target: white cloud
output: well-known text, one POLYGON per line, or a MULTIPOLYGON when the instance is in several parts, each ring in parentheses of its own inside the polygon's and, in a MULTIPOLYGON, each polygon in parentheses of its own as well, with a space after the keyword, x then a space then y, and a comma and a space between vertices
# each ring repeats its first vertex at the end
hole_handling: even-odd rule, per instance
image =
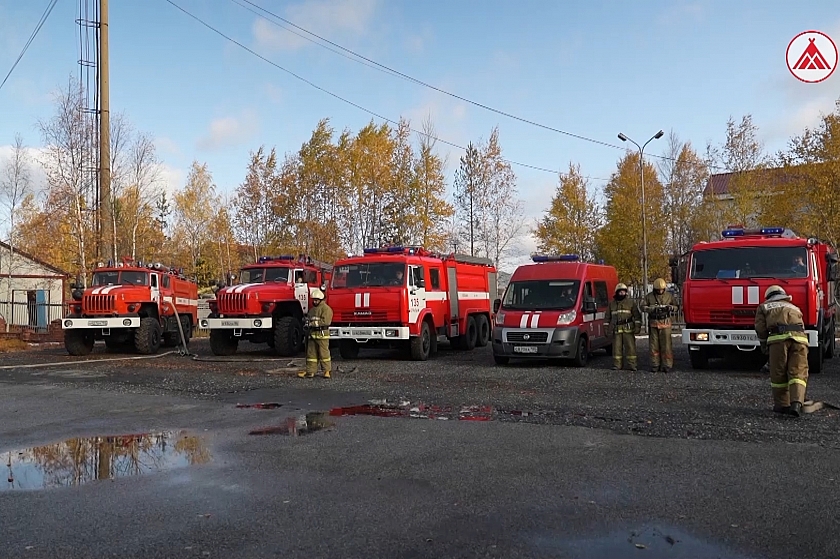
MULTIPOLYGON (((302 28, 330 39, 342 34, 363 35, 366 31, 375 10, 377 0, 305 0, 301 3, 289 6, 285 10, 284 17, 302 28)), ((279 27, 260 17, 254 22, 253 33, 258 45, 262 47, 280 50, 295 50, 312 43, 299 35, 306 35, 298 29, 294 33, 279 27)))
MULTIPOLYGON (((46 177, 41 162, 45 154, 45 149, 40 147, 25 147, 28 163, 28 167, 32 184, 33 192, 40 193, 46 189, 46 177)), ((13 145, 0 145, 0 177, 4 177, 9 160, 13 150, 13 145)))
POLYGON ((156 137, 154 141, 155 146, 159 153, 165 155, 169 155, 179 157, 184 156, 182 151, 175 141, 167 137, 156 137))
POLYGON ((186 172, 182 169, 163 163, 159 164, 159 177, 160 185, 166 193, 167 199, 171 200, 174 193, 182 189, 186 180, 186 172))
POLYGON ((239 144, 251 138, 259 131, 260 123, 258 116, 254 111, 248 110, 237 116, 228 116, 215 119, 210 124, 208 132, 197 141, 197 148, 205 150, 215 150, 239 144))

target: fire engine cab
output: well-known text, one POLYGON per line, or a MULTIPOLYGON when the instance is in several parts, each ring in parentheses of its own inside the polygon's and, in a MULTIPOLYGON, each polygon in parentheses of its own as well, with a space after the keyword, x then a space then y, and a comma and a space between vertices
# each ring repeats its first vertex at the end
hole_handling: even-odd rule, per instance
POLYGON ((802 238, 784 227, 768 227, 748 229, 738 226, 729 226, 717 241, 697 243, 686 255, 671 260, 672 273, 681 285, 682 299, 686 325, 682 332, 682 342, 687 345, 693 368, 706 369, 709 359, 742 352, 754 355, 760 350, 754 327, 755 314, 768 286, 779 284, 792 298, 792 303, 801 309, 809 342, 809 368, 812 373, 822 372, 824 359, 835 355, 836 283, 839 275, 837 250, 832 246, 813 238, 802 238))
POLYGON ((572 359, 577 366, 585 366, 592 351, 603 348, 611 353, 611 340, 606 331, 605 314, 618 281, 615 267, 583 262, 578 255, 532 255, 533 264, 519 266, 512 275, 502 299, 494 301, 495 325, 493 332, 493 351, 495 363, 505 365, 512 358, 551 358, 572 359))
POLYGON ((74 289, 69 307, 69 311, 62 323, 66 348, 71 355, 88 355, 92 350, 96 340, 103 340, 109 349, 133 347, 141 354, 153 354, 162 346, 176 347, 181 341, 181 330, 187 343, 197 323, 197 284, 186 279, 181 271, 158 263, 145 265, 125 258, 122 263, 98 267, 93 275, 91 286, 84 290, 74 289))
POLYGON ((297 256, 286 255, 276 257, 262 256, 254 263, 241 268, 238 284, 222 288, 216 293, 216 299, 209 302, 211 314, 200 322, 202 328, 210 330, 210 344, 213 354, 222 356, 231 355, 237 351, 239 340, 246 340, 252 343, 266 343, 282 356, 293 356, 303 349, 303 317, 309 311, 311 291, 319 287, 325 289, 330 277, 332 266, 303 255, 297 256))
POLYGON ((436 353, 439 337, 447 339, 457 348, 469 350, 488 345, 491 321, 490 302, 497 294, 497 273, 493 262, 487 259, 456 254, 440 255, 418 247, 392 247, 364 248, 364 254, 336 261, 331 288, 327 294, 327 301, 334 313, 330 336, 338 341, 341 356, 346 359, 357 358, 361 346, 369 347, 382 346, 408 349, 413 360, 425 360, 436 353))

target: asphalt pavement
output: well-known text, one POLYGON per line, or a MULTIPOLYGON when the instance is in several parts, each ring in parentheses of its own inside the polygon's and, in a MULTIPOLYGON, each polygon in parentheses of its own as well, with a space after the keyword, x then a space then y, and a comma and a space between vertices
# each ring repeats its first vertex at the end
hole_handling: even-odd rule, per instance
MULTIPOLYGON (((611 357, 596 353, 587 368, 532 362, 495 366, 489 347, 467 352, 445 349, 429 362, 410 362, 395 352, 363 352, 359 361, 335 360, 334 379, 300 379, 293 375, 302 359, 278 358, 260 347, 246 344, 234 360, 213 358, 204 339, 192 342, 196 359, 173 354, 151 359, 134 359, 99 348, 88 358, 71 358, 60 346, 0 356, 0 441, 0 456, 7 479, 0 490, 0 557, 192 557, 644 557, 822 558, 840 556, 840 534, 837 530, 839 419, 837 410, 825 409, 796 420, 772 414, 768 379, 757 364, 713 362, 710 371, 691 371, 686 350, 676 343, 676 371, 669 374, 644 372, 646 340, 640 339, 640 372, 610 371, 611 357), (266 403, 265 409, 239 406, 266 403)), ((810 377, 809 398, 840 403, 840 360, 830 360, 826 372, 810 377)))

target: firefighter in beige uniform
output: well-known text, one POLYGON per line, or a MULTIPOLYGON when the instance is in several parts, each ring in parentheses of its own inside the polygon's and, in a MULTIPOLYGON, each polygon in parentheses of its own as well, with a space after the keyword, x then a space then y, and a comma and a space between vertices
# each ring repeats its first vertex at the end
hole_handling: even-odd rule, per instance
POLYGON ((764 303, 758 307, 755 318, 755 328, 763 352, 769 353, 769 363, 771 384, 774 403, 774 412, 791 415, 798 417, 802 412, 802 406, 805 400, 808 375, 808 338, 804 331, 804 323, 800 309, 789 301, 793 298, 789 297, 781 286, 773 285, 766 290, 764 303))
POLYGON ((324 378, 331 378, 331 358, 329 346, 329 328, 333 315, 333 311, 324 301, 325 295, 321 290, 316 288, 311 293, 312 306, 307 313, 306 318, 309 332, 306 353, 306 369, 297 375, 302 378, 313 378, 318 371, 320 364, 324 371, 324 378))
POLYGON ((652 373, 661 370, 667 373, 673 368, 672 335, 671 313, 675 310, 674 300, 672 294, 665 291, 667 282, 662 278, 658 278, 654 282, 652 291, 646 296, 641 310, 648 314, 649 334, 649 346, 650 366, 652 373))
POLYGON ((635 335, 639 334, 641 330, 641 313, 637 304, 631 299, 627 299, 627 286, 620 282, 615 289, 614 299, 610 303, 605 315, 605 320, 607 327, 611 332, 613 340, 612 348, 614 365, 612 369, 617 370, 622 369, 622 357, 626 360, 628 368, 633 371, 637 371, 637 360, 635 335))

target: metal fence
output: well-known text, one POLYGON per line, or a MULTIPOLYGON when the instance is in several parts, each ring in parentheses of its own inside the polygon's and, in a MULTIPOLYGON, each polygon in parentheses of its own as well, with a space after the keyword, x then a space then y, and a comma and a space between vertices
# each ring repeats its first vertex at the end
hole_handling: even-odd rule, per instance
POLYGON ((66 308, 62 303, 44 303, 32 301, 6 301, 0 300, 0 314, 10 329, 19 330, 30 330, 36 332, 46 332, 53 321, 60 320, 65 316, 66 308))

